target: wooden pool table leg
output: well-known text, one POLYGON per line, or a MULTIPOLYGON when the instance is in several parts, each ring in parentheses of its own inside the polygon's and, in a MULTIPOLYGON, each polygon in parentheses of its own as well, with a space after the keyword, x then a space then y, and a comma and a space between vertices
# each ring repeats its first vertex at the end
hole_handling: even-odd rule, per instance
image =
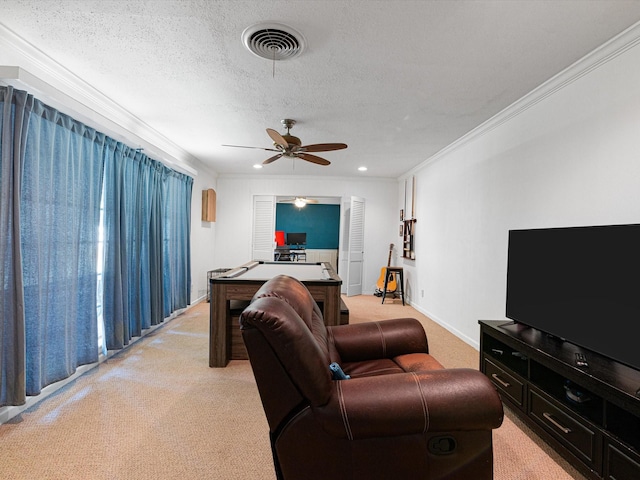
POLYGON ((210 313, 209 358, 209 367, 225 367, 229 361, 230 352, 227 346, 227 333, 226 328, 227 324, 226 320, 229 312, 229 302, 226 298, 226 287, 224 284, 216 283, 211 286, 210 313))

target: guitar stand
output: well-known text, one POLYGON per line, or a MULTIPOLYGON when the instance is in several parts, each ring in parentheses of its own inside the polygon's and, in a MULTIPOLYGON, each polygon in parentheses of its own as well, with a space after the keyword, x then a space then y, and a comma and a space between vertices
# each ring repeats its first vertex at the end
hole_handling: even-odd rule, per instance
POLYGON ((388 294, 393 293, 395 298, 399 294, 402 300, 403 307, 405 305, 404 292, 403 267, 387 267, 386 272, 384 286, 382 293, 382 305, 387 295, 388 294), (393 292, 389 292, 387 289, 388 283, 390 278, 392 278, 394 274, 397 276, 397 289, 393 292))

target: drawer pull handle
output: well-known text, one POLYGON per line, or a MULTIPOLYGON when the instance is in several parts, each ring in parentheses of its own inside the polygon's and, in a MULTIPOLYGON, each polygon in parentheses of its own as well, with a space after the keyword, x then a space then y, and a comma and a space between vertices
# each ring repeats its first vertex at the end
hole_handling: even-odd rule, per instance
POLYGON ((565 434, 568 434, 572 431, 568 428, 563 426, 554 419, 552 415, 546 412, 543 412, 543 416, 551 423, 555 426, 565 434))
POLYGON ((499 378, 498 374, 493 373, 491 376, 505 388, 511 387, 509 386, 511 385, 507 382, 506 382, 499 378))

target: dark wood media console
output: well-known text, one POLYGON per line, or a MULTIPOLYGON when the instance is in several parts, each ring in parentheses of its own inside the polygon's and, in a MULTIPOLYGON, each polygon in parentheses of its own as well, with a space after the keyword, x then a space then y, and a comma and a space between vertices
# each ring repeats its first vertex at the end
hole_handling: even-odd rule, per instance
POLYGON ((640 480, 640 372, 610 359, 529 327, 504 320, 496 321, 480 320, 480 368, 498 388, 504 403, 541 437, 583 474, 591 479, 624 480, 640 480), (578 366, 575 353, 583 354, 589 366, 578 366))

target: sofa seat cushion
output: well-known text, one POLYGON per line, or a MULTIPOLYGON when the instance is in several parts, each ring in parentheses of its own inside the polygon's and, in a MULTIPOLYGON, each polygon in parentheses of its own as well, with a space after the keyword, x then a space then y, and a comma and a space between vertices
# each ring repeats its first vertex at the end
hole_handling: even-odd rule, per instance
POLYGON ((354 362, 344 362, 341 366, 344 372, 353 378, 392 374, 393 373, 413 372, 433 370, 439 370, 444 368, 435 358, 428 354, 422 353, 413 353, 411 354, 400 355, 393 358, 385 358, 366 360, 354 362))
POLYGON ((404 373, 401 367, 391 359, 373 359, 356 362, 345 362, 341 364, 343 371, 352 378, 364 377, 390 374, 397 373, 404 373))

